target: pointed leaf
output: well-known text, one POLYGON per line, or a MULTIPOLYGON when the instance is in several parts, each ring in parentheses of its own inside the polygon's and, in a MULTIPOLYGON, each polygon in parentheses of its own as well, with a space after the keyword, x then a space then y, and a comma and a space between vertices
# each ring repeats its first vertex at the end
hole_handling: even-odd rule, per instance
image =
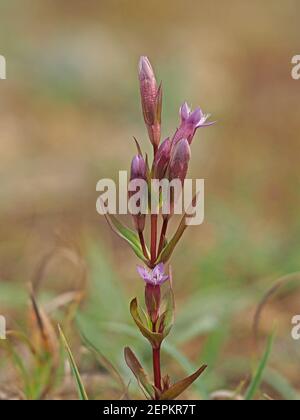
MULTIPOLYGON (((186 223, 186 216, 187 218, 189 212, 186 212, 183 216, 177 229, 174 235, 171 239, 166 245, 158 257, 156 262, 155 264, 161 263, 161 262, 165 263, 168 261, 172 254, 177 244, 181 238, 184 232, 188 226, 186 223)), ((195 195, 189 208, 191 208, 191 207, 196 200, 199 193, 195 195)))
POLYGON ((115 233, 129 244, 136 255, 137 257, 147 264, 147 261, 143 253, 141 245, 139 239, 138 235, 133 231, 125 226, 113 215, 106 213, 104 215, 108 223, 111 228, 115 233))
POLYGON ((31 333, 31 342, 34 349, 35 347, 38 356, 43 357, 47 354, 51 355, 53 359, 53 363, 55 366, 58 362, 59 356, 59 344, 58 339, 51 321, 45 311, 39 306, 33 292, 31 290, 30 295, 32 310, 30 311, 31 333))
POLYGON ((158 348, 159 348, 163 339, 163 334, 151 331, 148 326, 143 323, 140 314, 138 303, 136 298, 135 298, 131 301, 130 308, 130 312, 136 324, 144 337, 148 339, 153 347, 158 348))
POLYGON ((62 342, 67 353, 71 367, 73 375, 74 375, 76 381, 79 398, 82 400, 88 400, 88 397, 86 392, 81 377, 71 350, 60 326, 58 326, 60 335, 61 336, 62 342))
POLYGON ((165 303, 165 309, 158 319, 157 327, 157 331, 162 333, 164 338, 168 335, 174 323, 175 302, 173 288, 172 290, 171 284, 166 294, 163 299, 165 303))
POLYGON ((135 142, 137 149, 139 155, 142 156, 143 156, 141 148, 139 143, 137 139, 135 139, 137 138, 133 136, 133 138, 135 142))
POLYGON ((132 372, 135 376, 137 380, 139 385, 142 389, 144 393, 148 395, 151 399, 154 399, 154 391, 153 386, 148 378, 148 377, 142 366, 137 358, 133 352, 129 347, 125 347, 124 352, 125 359, 126 363, 131 370, 132 372))
POLYGON ((195 373, 180 381, 174 384, 167 390, 162 394, 160 399, 163 400, 172 400, 176 398, 190 386, 204 371, 207 367, 208 366, 204 365, 199 369, 195 372, 195 373))
POLYGON ((246 392, 245 399, 246 400, 253 400, 255 394, 259 387, 261 383, 264 371, 267 365, 268 360, 271 352, 274 338, 274 334, 272 334, 269 338, 268 340, 266 349, 259 363, 259 365, 255 374, 246 392))

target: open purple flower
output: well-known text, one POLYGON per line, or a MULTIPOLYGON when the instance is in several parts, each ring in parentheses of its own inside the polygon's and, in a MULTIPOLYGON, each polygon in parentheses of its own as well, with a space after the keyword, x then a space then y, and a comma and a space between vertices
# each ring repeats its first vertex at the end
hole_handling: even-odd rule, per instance
POLYGON ((160 262, 153 270, 149 270, 143 267, 139 266, 137 266, 137 270, 142 279, 148 284, 155 286, 161 285, 170 278, 169 277, 169 276, 164 273, 164 264, 160 262))
POLYGON ((207 122, 207 120, 210 116, 210 114, 204 114, 200 108, 196 108, 193 112, 190 108, 186 102, 180 107, 181 124, 176 132, 173 138, 173 145, 183 138, 186 138, 190 145, 192 141, 196 131, 199 128, 209 126, 215 123, 213 122, 207 122))

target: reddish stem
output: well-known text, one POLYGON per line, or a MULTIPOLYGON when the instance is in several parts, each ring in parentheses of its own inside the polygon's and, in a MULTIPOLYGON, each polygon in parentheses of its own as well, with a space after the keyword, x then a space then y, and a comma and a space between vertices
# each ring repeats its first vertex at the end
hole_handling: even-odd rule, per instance
POLYGON ((164 242, 166 235, 168 224, 169 219, 167 218, 166 217, 163 221, 163 223, 161 231, 160 240, 158 250, 158 256, 159 256, 163 248, 164 244, 164 242))
POLYGON ((147 260, 149 259, 149 257, 145 243, 144 236, 142 232, 138 232, 139 238, 141 244, 142 250, 144 255, 147 260))
POLYGON ((152 214, 151 217, 151 258, 151 262, 152 266, 154 266, 156 259, 157 238, 157 221, 158 217, 157 214, 152 214))
POLYGON ((160 357, 160 347, 158 348, 153 348, 153 366, 154 380, 154 384, 156 388, 160 391, 162 391, 161 382, 161 376, 160 357))

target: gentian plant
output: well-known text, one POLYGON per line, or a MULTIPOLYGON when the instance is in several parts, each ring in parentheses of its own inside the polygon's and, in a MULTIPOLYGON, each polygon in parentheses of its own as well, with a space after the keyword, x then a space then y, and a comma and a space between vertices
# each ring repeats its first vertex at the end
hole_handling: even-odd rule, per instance
MULTIPOLYGON (((172 327, 174 319, 174 295, 172 285, 172 274, 170 265, 166 270, 167 264, 176 246, 187 226, 184 214, 174 235, 169 238, 167 233, 169 221, 173 215, 173 208, 176 198, 170 194, 169 199, 170 210, 169 214, 159 213, 163 202, 159 199, 157 205, 157 211, 146 214, 142 212, 132 215, 134 230, 127 229, 113 214, 106 214, 106 218, 110 226, 119 236, 127 241, 143 264, 137 266, 137 273, 145 283, 145 308, 141 307, 136 297, 130 302, 130 310, 133 320, 143 336, 148 340, 152 348, 153 358, 153 384, 145 372, 137 358, 130 348, 125 348, 125 361, 137 379, 139 385, 147 398, 167 400, 176 398, 190 385, 197 379, 206 368, 205 364, 192 375, 176 383, 172 383, 168 374, 162 375, 161 371, 160 352, 163 341, 169 333, 172 327), (150 219, 150 245, 148 249, 144 235, 147 219, 150 219), (161 223, 160 233, 158 228, 161 223)), ((162 84, 158 85, 151 65, 147 57, 141 57, 139 63, 139 77, 142 111, 150 141, 153 147, 153 160, 150 164, 148 156, 143 153, 139 144, 136 139, 137 153, 133 158, 131 165, 130 181, 143 180, 147 182, 149 194, 151 196, 151 179, 159 180, 166 179, 170 181, 177 179, 183 184, 186 177, 191 156, 191 144, 198 128, 209 126, 214 123, 208 122, 209 115, 205 114, 198 108, 192 111, 186 102, 180 108, 180 125, 173 135, 161 141, 162 84)), ((133 193, 131 188, 128 192, 129 199, 133 193)))

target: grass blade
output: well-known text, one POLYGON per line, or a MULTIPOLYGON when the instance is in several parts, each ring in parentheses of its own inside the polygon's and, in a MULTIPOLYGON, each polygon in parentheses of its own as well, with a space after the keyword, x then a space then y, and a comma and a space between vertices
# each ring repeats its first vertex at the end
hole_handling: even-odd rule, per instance
POLYGON ((245 396, 245 400, 253 400, 254 397, 261 383, 265 368, 266 368, 273 344, 274 334, 273 334, 269 337, 266 349, 260 361, 256 372, 252 379, 252 380, 246 392, 245 396))
POLYGON ((77 367, 76 363, 70 348, 66 339, 60 326, 58 326, 60 335, 62 340, 62 342, 67 353, 71 367, 74 376, 76 381, 77 387, 78 392, 80 400, 88 400, 88 397, 77 367))

